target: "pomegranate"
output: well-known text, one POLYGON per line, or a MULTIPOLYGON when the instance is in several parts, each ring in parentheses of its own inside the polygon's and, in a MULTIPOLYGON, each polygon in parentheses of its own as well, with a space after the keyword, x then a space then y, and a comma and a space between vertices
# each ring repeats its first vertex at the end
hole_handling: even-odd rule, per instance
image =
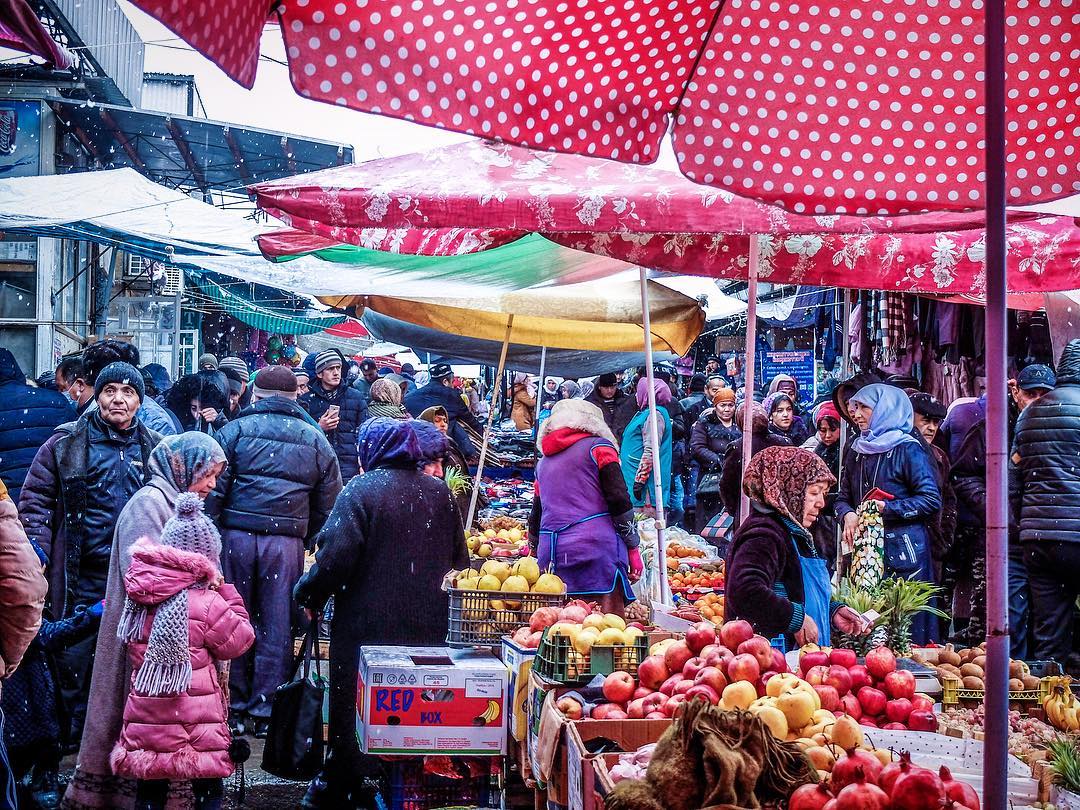
POLYGON ((966 783, 954 779, 949 769, 945 766, 940 766, 939 775, 945 787, 947 798, 959 805, 965 806, 971 810, 980 810, 980 804, 978 796, 973 787, 966 783))
POLYGON ((887 793, 891 794, 893 786, 898 778, 902 775, 907 773, 912 767, 910 754, 906 751, 900 751, 900 759, 885 766, 878 778, 878 784, 887 793))
MULTIPOLYGON (((866 779, 861 766, 854 766, 852 777, 852 781, 836 794, 836 810, 890 810, 890 801, 888 795, 879 787, 866 779)), ((835 785, 835 770, 833 781, 835 785)))
POLYGON ((908 717, 907 724, 910 730, 915 731, 936 731, 938 727, 938 720, 936 715, 932 712, 918 710, 920 711, 912 711, 908 717))
POLYGON ((792 794, 788 802, 788 810, 824 810, 825 806, 833 799, 833 795, 823 783, 805 784, 796 789, 792 794))
POLYGON ((880 761, 873 755, 866 751, 854 748, 847 751, 846 755, 837 760, 833 767, 831 778, 831 786, 834 790, 838 791, 855 781, 856 770, 866 781, 876 784, 883 767, 880 761))
POLYGON ((946 796, 944 784, 938 775, 927 769, 919 767, 914 767, 898 778, 894 784, 891 796, 895 810, 937 810, 944 803, 946 796))

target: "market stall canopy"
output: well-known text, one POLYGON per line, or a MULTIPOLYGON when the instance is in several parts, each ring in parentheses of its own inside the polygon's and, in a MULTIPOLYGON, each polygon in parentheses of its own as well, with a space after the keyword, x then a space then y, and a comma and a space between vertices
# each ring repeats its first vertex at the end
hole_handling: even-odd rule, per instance
POLYGON ((797 215, 762 202, 691 182, 677 173, 650 166, 627 165, 584 156, 553 153, 484 141, 473 141, 423 152, 348 165, 255 185, 249 189, 262 209, 292 226, 339 242, 362 244, 364 228, 475 228, 554 233, 579 232, 644 234, 851 233, 952 230, 983 227, 982 212, 879 217, 797 215))
MULTIPOLYGON (((529 0, 511 7, 416 0, 409 4, 353 3, 324 0, 268 4, 263 0, 133 0, 246 87, 254 84, 262 28, 271 15, 280 23, 294 88, 304 97, 518 144, 633 162, 655 162, 668 129, 679 167, 690 179, 740 192, 799 211, 865 213, 980 207, 984 204, 984 6, 980 3, 942 5, 938 0, 882 0, 876 3, 721 0, 529 0)), ((1075 109, 1080 97, 1080 53, 1069 42, 1080 25, 1080 13, 1065 4, 1004 0, 1012 62, 1007 103, 1009 195, 1015 205, 1052 199, 1080 190, 1075 109)))
POLYGON ((15 178, 0 180, 0 230, 15 230, 46 236, 82 239, 113 245, 153 260, 175 263, 183 255, 258 255, 257 236, 267 229, 235 212, 221 209, 147 179, 132 168, 15 178))
MULTIPOLYGON (((572 248, 678 274, 746 279, 751 233, 760 233, 760 279, 769 282, 935 294, 982 294, 985 283, 985 233, 982 213, 881 217, 802 216, 692 183, 671 172, 571 155, 543 153, 516 147, 476 142, 409 156, 365 163, 261 185, 253 189, 262 208, 299 229, 261 238, 263 251, 276 257, 312 249, 329 258, 340 242, 397 252, 460 253, 502 245, 529 229, 572 248)), ((1017 295, 1080 288, 1080 230, 1074 217, 1013 210, 1009 227, 1009 291, 1017 295)))
POLYGON ((303 297, 286 294, 294 306, 284 306, 281 292, 265 286, 246 283, 211 273, 189 273, 188 277, 200 295, 195 297, 204 297, 241 322, 258 329, 275 334, 309 335, 342 325, 348 320, 346 316, 304 305, 303 297))
MULTIPOLYGON (((370 310, 441 331, 497 341, 503 340, 507 314, 514 314, 513 341, 527 345, 602 351, 635 351, 643 344, 641 294, 637 279, 609 282, 609 276, 638 270, 634 265, 563 247, 532 233, 510 243, 472 254, 434 257, 390 253, 359 248, 341 251, 334 263, 307 255, 288 262, 270 263, 259 257, 197 257, 198 266, 247 280, 311 294, 329 306, 370 310)), ((706 316, 696 300, 651 280, 653 348, 683 355, 700 332, 706 316)))
MULTIPOLYGON (((483 340, 444 332, 390 317, 369 309, 363 315, 363 322, 373 337, 395 344, 410 346, 432 362, 446 360, 451 363, 458 361, 496 367, 502 350, 502 336, 495 340, 483 340)), ((545 374, 558 377, 590 377, 597 374, 639 367, 645 365, 645 355, 641 350, 621 352, 548 348, 546 352, 545 374)), ((505 366, 509 370, 537 374, 543 350, 537 346, 522 345, 512 339, 508 347, 505 366)), ((655 362, 677 359, 678 355, 668 352, 656 351, 653 356, 655 362)), ((379 353, 376 346, 369 353, 379 353)))

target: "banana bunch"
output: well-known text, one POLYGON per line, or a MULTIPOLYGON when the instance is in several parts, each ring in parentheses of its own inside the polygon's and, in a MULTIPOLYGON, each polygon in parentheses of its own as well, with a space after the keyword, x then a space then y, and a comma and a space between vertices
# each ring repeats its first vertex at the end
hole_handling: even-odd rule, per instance
POLYGON ((500 714, 500 704, 494 700, 489 700, 488 705, 483 713, 474 719, 474 724, 478 726, 484 726, 489 724, 496 720, 500 714))
POLYGON ((1070 686, 1070 679, 1066 676, 1057 676, 1050 679, 1050 693, 1043 705, 1048 720, 1054 727, 1067 732, 1075 732, 1080 730, 1080 702, 1073 693, 1070 686))

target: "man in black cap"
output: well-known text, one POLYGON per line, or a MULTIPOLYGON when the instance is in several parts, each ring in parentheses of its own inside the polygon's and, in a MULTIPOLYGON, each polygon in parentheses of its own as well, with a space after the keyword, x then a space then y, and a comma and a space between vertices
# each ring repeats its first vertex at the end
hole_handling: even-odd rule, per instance
POLYGON ((206 503, 206 513, 216 520, 222 532, 222 565, 225 578, 235 586, 252 616, 257 641, 250 651, 232 664, 230 682, 231 719, 234 727, 250 724, 257 737, 265 733, 276 688, 289 679, 292 654, 291 591, 303 572, 304 549, 322 528, 342 487, 337 455, 328 440, 297 403, 297 378, 291 369, 274 365, 260 369, 253 382, 252 403, 215 434, 229 461, 206 503))
POLYGON ((372 384, 379 379, 378 367, 375 361, 369 358, 365 358, 359 363, 360 375, 352 385, 353 389, 359 392, 366 406, 370 400, 370 388, 372 384))
MULTIPOLYGON (((114 527, 119 514, 132 495, 149 480, 149 457, 162 436, 146 427, 137 415, 146 392, 141 372, 126 362, 114 362, 101 369, 94 378, 95 407, 87 409, 78 420, 60 425, 38 452, 28 472, 20 495, 19 514, 28 535, 43 551, 48 561, 46 568, 50 586, 47 616, 55 622, 100 602, 105 596, 114 527)), ((95 637, 65 649, 58 654, 58 676, 75 740, 82 734, 95 637)))
POLYGON ((614 431, 616 413, 621 405, 629 398, 618 386, 618 376, 614 373, 605 373, 598 377, 594 388, 584 400, 597 406, 601 411, 608 427, 614 431))
POLYGON ((721 366, 719 358, 714 355, 710 355, 706 361, 704 372, 706 377, 717 375, 721 374, 721 366))
POLYGON ((404 363, 401 367, 400 374, 406 381, 405 393, 407 394, 416 390, 415 373, 415 367, 410 363, 404 363))
POLYGON ((470 458, 478 454, 475 446, 461 426, 466 424, 477 433, 483 435, 483 426, 469 410, 460 394, 453 386, 454 372, 446 362, 438 362, 431 366, 429 370, 431 379, 426 385, 408 394, 405 399, 406 409, 412 414, 419 414, 431 407, 442 406, 446 410, 449 421, 449 434, 458 444, 464 454, 470 458))

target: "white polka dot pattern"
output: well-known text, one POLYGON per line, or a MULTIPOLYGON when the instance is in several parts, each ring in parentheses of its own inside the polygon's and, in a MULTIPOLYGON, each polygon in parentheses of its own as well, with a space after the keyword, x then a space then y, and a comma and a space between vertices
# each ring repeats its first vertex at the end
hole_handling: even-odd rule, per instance
MULTIPOLYGON (((784 205, 798 212, 887 213, 926 209, 953 209, 983 206, 983 0, 727 0, 688 89, 674 129, 675 150, 682 170, 692 179, 784 205)), ((1069 195, 1080 187, 1080 4, 1071 0, 1006 0, 1008 47, 1008 171, 1010 203, 1019 204, 1069 195)))
POLYGON ((262 30, 268 21, 271 4, 268 0, 211 0, 205 3, 192 0, 132 0, 133 4, 155 17, 240 84, 248 88, 253 86, 256 75, 262 30))
MULTIPOLYGON (((977 209, 983 205, 983 0, 725 0, 660 0, 278 0, 277 7, 295 88, 303 95, 326 102, 538 148, 646 163, 653 161, 674 113, 673 139, 680 168, 691 179, 803 213, 894 214, 912 211, 977 209)), ((1008 17, 1008 192, 1012 205, 1063 197, 1080 190, 1080 0, 1004 0, 1008 17)), ((248 87, 253 80, 267 0, 134 0, 248 87)))
POLYGON ((653 162, 720 0, 330 0, 281 0, 279 6, 294 86, 303 95, 354 108, 545 149, 571 151, 631 161, 653 162))

